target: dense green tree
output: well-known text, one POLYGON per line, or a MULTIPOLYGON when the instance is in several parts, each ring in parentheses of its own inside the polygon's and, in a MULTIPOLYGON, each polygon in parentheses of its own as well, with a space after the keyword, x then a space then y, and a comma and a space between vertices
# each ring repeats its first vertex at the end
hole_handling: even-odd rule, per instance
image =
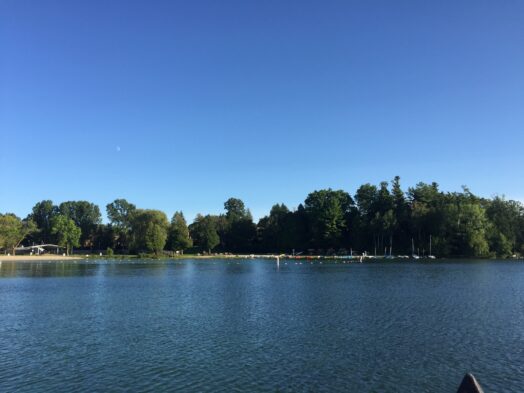
POLYGON ((66 248, 66 254, 69 255, 72 251, 73 247, 77 247, 80 246, 81 228, 76 225, 73 219, 70 218, 65 215, 60 214, 54 217, 52 223, 52 233, 57 236, 58 241, 58 245, 66 248))
MULTIPOLYGON (((399 223, 406 215, 408 211, 404 195, 400 188, 400 178, 396 177, 392 183, 392 193, 389 189, 389 184, 385 181, 381 182, 379 187, 369 184, 362 185, 357 191, 355 195, 358 211, 356 214, 355 225, 358 240, 357 244, 362 248, 366 250, 373 250, 373 254, 391 253, 393 245, 393 238, 399 227, 399 223)), ((402 240, 397 233, 397 239, 402 240)))
POLYGON ((168 233, 167 248, 172 251, 180 251, 182 252, 191 247, 192 247, 193 243, 189 233, 189 229, 187 225, 186 221, 182 212, 175 212, 171 220, 168 233))
POLYGON ((246 253, 256 252, 343 252, 349 249, 359 252, 409 254, 413 243, 416 252, 424 256, 430 252, 438 256, 492 256, 505 257, 524 252, 524 206, 519 202, 497 197, 490 199, 476 197, 466 186, 461 192, 445 193, 440 191, 437 183, 420 183, 403 192, 398 175, 390 183, 382 181, 379 185, 365 184, 358 188, 354 196, 356 204, 348 193, 329 189, 311 192, 303 203, 292 211, 283 204, 274 205, 268 215, 255 224, 243 201, 237 198, 230 198, 224 204, 225 214, 198 216, 188 228, 182 213, 176 212, 169 225, 164 212, 138 209, 124 199, 118 199, 106 206, 110 225, 101 224, 99 208, 87 201, 65 202, 58 207, 48 200, 37 203, 25 221, 5 214, 0 221, 0 246, 10 251, 23 240, 31 242, 54 242, 58 237, 61 244, 77 245, 74 240, 75 229, 61 217, 70 218, 80 229, 82 246, 103 249, 116 247, 122 250, 128 247, 137 252, 146 251, 160 253, 166 244, 170 250, 183 250, 191 246, 191 239, 200 250, 246 253), (38 228, 37 232, 30 231, 33 220, 38 228))
POLYGON ((102 224, 98 225, 93 238, 93 243, 94 247, 98 250, 105 250, 109 248, 113 249, 115 245, 115 241, 116 235, 114 229, 112 225, 107 225, 102 224))
POLYGON ((389 192, 388 183, 384 181, 380 183, 380 187, 376 195, 376 199, 374 204, 375 214, 372 220, 372 225, 376 234, 375 245, 378 249, 379 253, 388 253, 387 249, 392 250, 392 239, 393 233, 397 225, 397 221, 394 209, 395 209, 395 201, 394 196, 389 192))
POLYGON ((497 196, 490 201, 487 201, 486 214, 489 221, 493 224, 493 228, 490 228, 490 238, 498 244, 493 244, 492 248, 495 248, 498 255, 510 255, 513 251, 517 249, 518 238, 520 231, 520 223, 524 215, 524 208, 520 202, 510 200, 506 200, 502 197, 497 196))
POLYGON ((235 198, 229 198, 224 204, 224 208, 226 211, 226 218, 229 223, 232 223, 239 220, 247 218, 248 214, 249 214, 242 200, 235 198))
POLYGON ((356 232, 357 240, 356 245, 362 252, 372 250, 376 253, 378 234, 376 230, 377 214, 376 202, 378 198, 378 190, 376 186, 368 183, 358 188, 355 194, 355 199, 358 213, 354 222, 354 232, 356 232))
POLYGON ((219 243, 216 247, 216 250, 228 251, 227 239, 229 230, 230 230, 231 224, 227 219, 226 216, 221 214, 222 215, 206 215, 213 223, 216 229, 217 233, 219 237, 219 243))
POLYGON ((299 204, 296 210, 292 214, 288 215, 283 226, 283 233, 284 239, 288 239, 288 241, 285 245, 285 250, 289 251, 293 251, 300 253, 306 252, 310 245, 309 243, 310 235, 308 220, 308 215, 303 205, 304 204, 299 204))
POLYGON ((232 222, 227 233, 226 243, 228 247, 228 251, 237 252, 252 252, 254 249, 257 229, 250 216, 249 218, 245 218, 232 222))
POLYGON ((446 223, 449 219, 449 211, 447 207, 451 202, 452 197, 439 191, 437 183, 428 184, 420 182, 414 188, 410 188, 408 192, 408 198, 410 202, 411 212, 410 220, 411 224, 411 237, 414 241, 416 252, 424 253, 429 251, 429 247, 430 239, 432 239, 432 253, 436 252, 440 255, 451 253, 452 245, 446 239, 445 227, 446 223))
POLYGON ((308 216, 311 238, 311 244, 318 248, 338 248, 342 243, 342 236, 346 229, 346 219, 353 201, 349 194, 341 190, 336 191, 328 189, 313 192, 309 194, 305 201, 305 209, 308 216))
POLYGON ((218 234, 216 225, 217 221, 211 216, 203 216, 199 214, 195 219, 193 223, 189 227, 190 233, 195 245, 203 251, 211 253, 210 252, 220 243, 220 239, 218 234))
POLYGON ((489 225, 487 233, 487 240, 489 245, 489 249, 492 255, 500 257, 507 257, 513 255, 513 245, 499 229, 494 225, 489 225))
POLYGON ((111 223, 115 228, 122 228, 129 229, 131 226, 131 217, 132 213, 136 210, 136 206, 125 199, 117 199, 112 202, 106 205, 107 216, 111 223))
POLYGON ((524 214, 523 214, 519 217, 518 222, 518 224, 516 230, 516 248, 515 246, 516 251, 522 255, 524 255, 524 214))
POLYGON ((220 249, 225 251, 238 252, 249 252, 253 250, 255 246, 256 232, 256 226, 253 222, 252 216, 242 200, 235 198, 230 198, 224 203, 225 215, 212 218, 216 221, 215 225, 220 239, 220 249))
POLYGON ((60 204, 59 207, 60 214, 61 214, 73 220, 76 225, 81 229, 80 245, 85 248, 92 248, 95 233, 99 224, 101 224, 101 215, 99 207, 92 203, 85 201, 68 201, 60 204))
POLYGON ((14 214, 0 214, 0 248, 10 252, 14 255, 16 254, 16 249, 25 238, 30 234, 36 232, 37 228, 35 223, 31 219, 22 220, 14 214))
POLYGON ((395 210, 397 216, 401 216, 407 210, 407 206, 406 199, 405 195, 401 188, 400 181, 400 177, 396 175, 392 182, 391 187, 392 189, 391 193, 393 198, 393 202, 395 210))
POLYGON ((291 211, 283 204, 272 206, 269 216, 263 217, 259 222, 257 226, 257 240, 258 250, 262 252, 281 253, 302 253, 311 247, 309 238, 308 219, 304 206, 301 203, 295 211, 291 211))
POLYGON ((257 236, 259 240, 259 243, 263 250, 267 250, 271 252, 284 252, 289 249, 290 239, 289 241, 287 228, 289 224, 289 217, 291 213, 287 207, 283 204, 276 204, 271 208, 269 216, 263 217, 259 222, 257 226, 257 236))
POLYGON ((169 224, 165 213, 158 210, 146 209, 135 209, 131 216, 131 246, 134 251, 152 251, 158 253, 158 245, 161 243, 159 239, 163 238, 164 246, 167 236, 169 224), (153 233, 156 238, 154 248, 150 247, 153 243, 148 244, 148 240, 152 239, 153 233), (163 236, 159 236, 161 232, 163 236))
POLYGON ((357 190, 355 195, 355 199, 360 215, 369 219, 373 218, 376 208, 375 210, 376 201, 378 197, 378 190, 376 186, 375 186, 368 183, 360 186, 357 190))
POLYGON ((488 254, 489 248, 486 236, 486 232, 488 225, 485 212, 479 204, 465 204, 460 207, 461 222, 461 226, 458 230, 462 232, 467 247, 462 247, 460 254, 464 254, 474 256, 484 256, 488 254))
POLYGON ((111 203, 106 205, 107 216, 114 230, 116 237, 116 246, 120 249, 127 249, 129 245, 129 239, 132 223, 132 216, 136 209, 136 206, 124 199, 116 199, 111 203))
POLYGON ((167 236, 167 232, 164 227, 154 222, 149 222, 146 229, 145 236, 145 243, 148 251, 158 255, 162 252, 166 243, 167 236))
POLYGON ((35 223, 38 229, 33 235, 33 241, 41 244, 44 243, 52 243, 56 240, 52 233, 52 220, 59 212, 58 207, 54 205, 51 200, 43 200, 43 201, 36 203, 32 210, 31 214, 27 217, 35 223))
POLYGON ((479 199, 474 196, 465 188, 463 193, 454 193, 446 195, 446 202, 444 206, 445 222, 443 226, 444 240, 447 244, 443 251, 443 255, 482 256, 487 256, 489 252, 489 247, 487 239, 489 223, 487 218, 485 209, 481 206, 479 199))
POLYGON ((395 223, 393 231, 392 242, 395 246, 397 251, 404 253, 406 252, 406 246, 408 245, 410 236, 410 210, 407 202, 405 193, 402 190, 400 183, 400 177, 396 176, 393 180, 391 186, 391 193, 393 198, 394 208, 393 207, 394 213, 395 223))

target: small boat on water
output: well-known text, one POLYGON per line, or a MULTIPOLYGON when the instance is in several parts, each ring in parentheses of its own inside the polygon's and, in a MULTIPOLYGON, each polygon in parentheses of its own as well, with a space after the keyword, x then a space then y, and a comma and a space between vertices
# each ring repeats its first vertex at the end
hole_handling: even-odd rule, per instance
POLYGON ((431 259, 435 259, 437 258, 433 255, 432 254, 432 235, 430 235, 429 240, 429 256, 428 254, 427 258, 431 259))
POLYGON ((412 253, 411 257, 414 259, 418 259, 420 258, 419 255, 415 254, 414 251, 414 241, 412 237, 412 253))

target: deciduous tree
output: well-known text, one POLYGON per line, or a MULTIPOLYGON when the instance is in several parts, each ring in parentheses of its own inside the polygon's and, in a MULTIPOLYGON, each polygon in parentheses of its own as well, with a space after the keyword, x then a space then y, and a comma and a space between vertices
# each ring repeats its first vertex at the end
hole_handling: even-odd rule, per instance
POLYGON ((14 214, 0 214, 0 247, 10 251, 14 256, 16 252, 16 249, 20 244, 29 234, 34 233, 37 229, 35 224, 31 219, 22 220, 14 214))
POLYGON ((189 227, 190 232, 196 246, 202 250, 210 253, 220 242, 219 236, 217 232, 216 221, 210 216, 203 216, 199 214, 194 221, 189 227))
POLYGON ((340 190, 335 191, 330 189, 313 192, 309 194, 305 201, 305 209, 307 213, 310 227, 311 239, 312 245, 319 248, 340 247, 343 233, 347 229, 346 224, 346 219, 353 201, 351 197, 347 192, 340 190))
POLYGON ((80 243, 82 247, 93 247, 93 239, 97 229, 97 227, 101 222, 101 215, 99 207, 96 205, 87 201, 67 201, 69 202, 64 202, 59 205, 59 210, 61 214, 73 220, 76 225, 81 229, 81 234, 80 243))
POLYGON ((52 227, 52 233, 56 235, 58 240, 58 245, 66 248, 66 254, 69 255, 72 251, 73 247, 78 247, 80 244, 81 230, 75 223, 72 219, 64 215, 58 215, 53 218, 52 227))
POLYGON ((116 199, 111 203, 106 205, 107 216, 115 232, 117 249, 127 249, 129 245, 129 240, 132 223, 132 216, 136 209, 136 206, 125 199, 116 199))
POLYGON ((146 209, 136 209, 131 216, 131 246, 134 251, 153 251, 158 252, 158 245, 160 242, 156 243, 154 250, 148 244, 147 239, 152 237, 147 235, 148 231, 155 234, 155 236, 161 232, 166 235, 156 236, 159 238, 164 237, 164 244, 167 237, 167 232, 169 225, 167 218, 164 212, 158 210, 146 209))

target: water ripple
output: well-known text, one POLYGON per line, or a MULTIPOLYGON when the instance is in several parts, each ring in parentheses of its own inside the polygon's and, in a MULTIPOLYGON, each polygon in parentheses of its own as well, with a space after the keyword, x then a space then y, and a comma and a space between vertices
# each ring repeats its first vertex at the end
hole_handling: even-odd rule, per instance
POLYGON ((453 392, 465 372, 473 371, 487 391, 507 392, 520 391, 524 384, 524 372, 521 366, 524 356, 524 265, 503 262, 403 264, 281 264, 279 270, 269 261, 195 261, 185 262, 116 264, 79 263, 60 267, 50 264, 10 266, 0 273, 0 375, 0 392, 130 392, 186 391, 191 392, 401 392, 410 391, 453 392))

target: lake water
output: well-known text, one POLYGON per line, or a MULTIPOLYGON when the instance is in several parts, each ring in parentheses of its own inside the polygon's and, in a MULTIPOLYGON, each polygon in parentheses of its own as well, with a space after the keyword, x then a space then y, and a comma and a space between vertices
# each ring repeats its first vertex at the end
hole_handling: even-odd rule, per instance
POLYGON ((280 262, 280 269, 270 260, 180 260, 164 262, 143 261, 130 263, 100 261, 56 263, 2 263, 0 267, 0 392, 190 391, 345 392, 455 392, 465 372, 473 372, 487 392, 524 392, 524 263, 497 261, 440 261, 424 263, 394 262, 354 264, 280 262))

